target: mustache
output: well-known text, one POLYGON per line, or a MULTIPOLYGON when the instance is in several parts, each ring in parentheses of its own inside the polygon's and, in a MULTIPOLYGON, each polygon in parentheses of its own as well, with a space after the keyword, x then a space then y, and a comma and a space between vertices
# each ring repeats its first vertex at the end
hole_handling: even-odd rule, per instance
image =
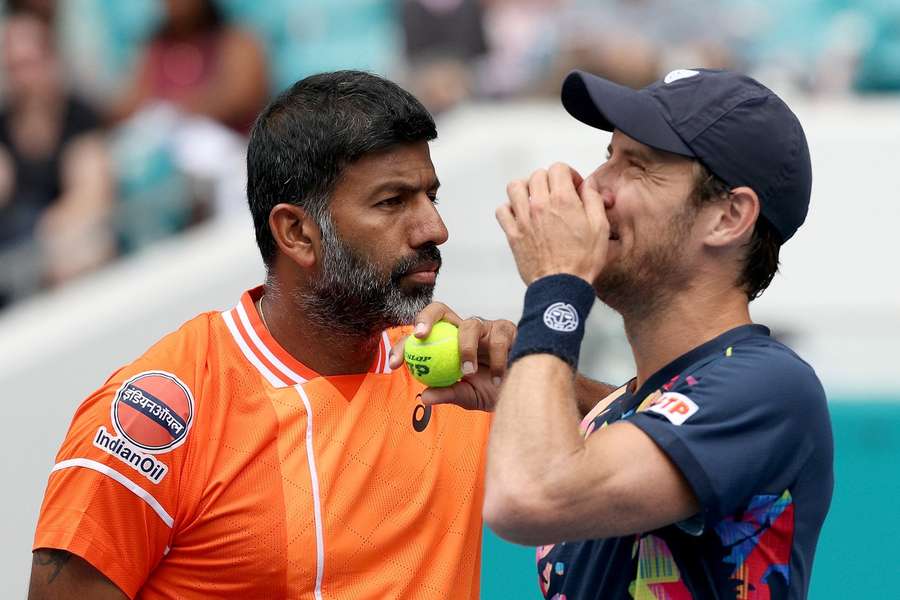
POLYGON ((442 260, 440 250, 436 245, 432 243, 418 249, 411 255, 400 259, 392 270, 391 281, 396 282, 413 270, 427 263, 436 263, 438 272, 442 264, 442 260))

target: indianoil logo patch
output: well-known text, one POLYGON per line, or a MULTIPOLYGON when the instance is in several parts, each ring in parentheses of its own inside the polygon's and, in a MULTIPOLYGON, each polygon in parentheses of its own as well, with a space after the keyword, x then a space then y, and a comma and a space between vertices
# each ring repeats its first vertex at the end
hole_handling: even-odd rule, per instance
POLYGON ((132 445, 146 453, 155 454, 167 452, 181 445, 186 439, 192 423, 194 412, 194 399, 188 387, 173 374, 162 371, 145 371, 126 381, 118 390, 111 406, 111 418, 115 431, 132 445))

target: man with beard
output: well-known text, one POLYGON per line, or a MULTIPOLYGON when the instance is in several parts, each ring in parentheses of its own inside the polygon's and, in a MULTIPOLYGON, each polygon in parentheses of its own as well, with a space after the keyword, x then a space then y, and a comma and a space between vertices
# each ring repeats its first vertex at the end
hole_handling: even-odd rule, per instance
POLYGON ((562 163, 508 185, 509 202, 496 211, 528 289, 508 371, 497 404, 490 438, 484 515, 487 523, 501 536, 518 543, 538 545, 539 585, 547 599, 680 598, 806 598, 816 542, 830 502, 833 484, 833 445, 824 392, 812 368, 750 318, 749 303, 768 286, 777 269, 780 245, 792 236, 806 217, 811 187, 811 167, 805 135, 795 115, 775 94, 751 78, 729 72, 698 69, 673 72, 639 92, 580 71, 569 75, 561 90, 564 107, 581 122, 613 133, 607 160, 584 180, 562 163), (621 314, 636 366, 636 377, 580 413, 587 382, 574 376, 586 320, 595 296, 621 314))
MULTIPOLYGON (((80 406, 51 473, 36 533, 30 597, 151 598, 477 598, 480 566, 482 482, 489 416, 452 406, 426 407, 419 402, 423 386, 387 363, 390 346, 409 331, 403 327, 430 301, 441 262, 439 247, 449 235, 435 207, 438 185, 427 143, 436 136, 434 121, 418 101, 395 84, 365 73, 348 71, 312 76, 295 84, 267 107, 254 126, 248 149, 248 198, 267 277, 264 285, 246 292, 233 309, 200 315, 115 374, 80 406)), ((512 323, 452 319, 461 325, 461 344, 508 349, 514 330, 512 323)), ((490 376, 505 370, 505 351, 461 384, 488 399, 497 393, 490 376)))

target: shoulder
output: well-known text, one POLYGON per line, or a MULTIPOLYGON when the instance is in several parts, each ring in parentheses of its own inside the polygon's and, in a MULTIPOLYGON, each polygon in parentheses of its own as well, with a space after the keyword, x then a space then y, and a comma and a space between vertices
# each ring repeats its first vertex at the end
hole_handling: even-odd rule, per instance
POLYGON ((826 400, 823 387, 814 369, 791 349, 782 343, 769 337, 755 336, 725 349, 722 353, 685 374, 672 391, 679 392, 704 400, 708 398, 723 398, 736 405, 744 403, 761 404, 782 412, 794 412, 824 408, 826 400))
POLYGON ((132 488, 136 486, 153 490, 152 496, 165 505, 166 520, 171 521, 169 503, 178 487, 182 465, 189 449, 202 404, 201 399, 207 371, 206 360, 210 314, 202 314, 163 338, 138 359, 116 371, 80 404, 58 453, 55 471, 67 466, 88 466, 79 472, 89 488, 94 485, 92 477, 109 476, 132 488))
POLYGON ((215 312, 206 312, 200 314, 184 323, 177 329, 165 335, 149 348, 139 360, 184 361, 198 358, 208 351, 211 333, 217 322, 222 320, 220 314, 215 312))
POLYGON ((147 413, 148 424, 160 425, 159 417, 168 407, 169 413, 162 415, 163 420, 180 414, 181 422, 167 421, 166 426, 172 430, 169 437, 183 439, 180 434, 182 426, 189 427, 195 411, 198 394, 202 392, 204 375, 207 371, 211 336, 212 320, 217 317, 216 313, 203 313, 187 322, 155 343, 142 355, 132 362, 116 370, 79 408, 79 415, 92 414, 102 419, 110 414, 115 422, 117 410, 126 414, 131 410, 147 413))

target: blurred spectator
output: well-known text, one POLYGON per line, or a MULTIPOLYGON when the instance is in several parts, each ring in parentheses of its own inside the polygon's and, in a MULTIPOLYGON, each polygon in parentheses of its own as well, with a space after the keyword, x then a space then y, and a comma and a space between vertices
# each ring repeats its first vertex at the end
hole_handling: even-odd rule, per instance
POLYGON ((121 193, 121 207, 117 222, 120 246, 124 252, 131 252, 209 218, 246 210, 243 189, 245 135, 269 96, 268 72, 263 48, 251 32, 226 23, 218 4, 211 0, 165 0, 165 11, 158 30, 137 60, 136 75, 120 103, 113 107, 112 117, 124 121, 112 138, 121 193))
POLYGON ((231 17, 253 27, 265 44, 270 58, 274 93, 281 91, 298 80, 315 73, 351 68, 364 70, 385 75, 396 75, 402 59, 400 28, 396 18, 398 0, 265 0, 220 0, 231 17))
POLYGON ((5 78, 5 99, 0 115, 0 289, 0 305, 44 286, 57 284, 106 261, 114 254, 114 242, 108 225, 114 194, 107 154, 99 129, 99 119, 88 106, 71 95, 66 88, 50 27, 40 15, 15 9, 3 23, 2 60, 5 78))
POLYGON ((484 14, 480 0, 402 0, 402 21, 407 61, 410 69, 409 82, 410 88, 432 112, 439 113, 453 106, 470 95, 474 90, 477 65, 473 63, 484 56, 488 51, 484 27, 484 14))
POLYGON ((52 27, 55 22, 57 10, 57 4, 56 0, 7 0, 6 7, 8 14, 27 13, 43 21, 52 27))
POLYGON ((555 59, 560 35, 559 26, 562 9, 567 4, 567 0, 485 0, 485 27, 490 53, 480 77, 479 87, 484 95, 500 98, 530 92, 543 77, 555 59))
POLYGON ((241 133, 247 133, 255 117, 268 98, 268 76, 263 48, 250 32, 226 23, 217 4, 212 0, 165 0, 165 15, 160 27, 139 59, 135 78, 122 99, 113 109, 114 118, 121 119, 132 115, 152 101, 166 101, 189 113, 206 116, 222 123, 241 133))
POLYGON ((549 78, 554 93, 558 92, 559 82, 571 67, 581 68, 626 85, 638 88, 648 84, 669 70, 686 67, 726 68, 732 65, 733 59, 728 49, 727 33, 723 31, 724 15, 721 0, 570 0, 559 27, 566 34, 561 36, 558 57, 549 78))

